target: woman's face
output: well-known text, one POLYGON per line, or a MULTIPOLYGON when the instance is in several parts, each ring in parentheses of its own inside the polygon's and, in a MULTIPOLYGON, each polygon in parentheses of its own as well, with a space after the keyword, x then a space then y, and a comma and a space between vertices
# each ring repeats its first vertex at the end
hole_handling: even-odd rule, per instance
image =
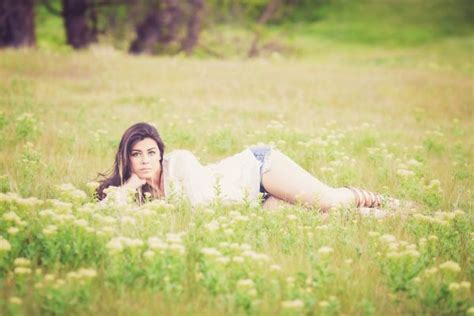
POLYGON ((156 143, 153 139, 149 138, 145 138, 144 140, 138 141, 132 145, 132 149, 130 154, 131 172, 136 174, 139 178, 149 180, 158 177, 161 170, 160 159, 160 151, 156 143))

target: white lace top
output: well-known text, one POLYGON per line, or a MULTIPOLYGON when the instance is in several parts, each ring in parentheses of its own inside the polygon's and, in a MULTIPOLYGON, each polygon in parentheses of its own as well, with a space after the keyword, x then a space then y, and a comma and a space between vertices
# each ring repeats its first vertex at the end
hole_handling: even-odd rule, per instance
MULTIPOLYGON (((215 163, 203 166, 194 154, 186 150, 176 150, 164 156, 163 168, 164 184, 164 192, 166 196, 174 195, 188 199, 193 207, 204 204, 208 204, 218 198, 223 202, 231 203, 247 201, 254 206, 258 203, 258 197, 260 186, 260 168, 261 162, 257 160, 251 151, 248 149, 215 163)), ((130 192, 122 187, 110 191, 106 198, 100 203, 108 203, 125 204, 131 201, 130 196, 130 192)))
POLYGON ((211 202, 218 197, 224 202, 242 202, 245 200, 252 204, 258 203, 258 195, 260 187, 260 167, 261 163, 257 160, 251 151, 247 149, 230 157, 224 159, 216 163, 203 166, 196 157, 190 151, 184 150, 175 150, 164 157, 164 179, 165 195, 174 194, 182 195, 189 199, 190 203, 194 206, 211 202))

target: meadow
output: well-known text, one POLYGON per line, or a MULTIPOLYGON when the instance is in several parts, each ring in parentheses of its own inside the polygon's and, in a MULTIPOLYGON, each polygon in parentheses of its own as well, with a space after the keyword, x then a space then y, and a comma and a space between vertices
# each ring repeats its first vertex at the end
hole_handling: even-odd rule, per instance
POLYGON ((240 59, 186 58, 182 56, 133 57, 102 45, 83 52, 40 50, 0 50, 0 315, 72 314, 165 315, 474 315, 472 294, 474 237, 473 226, 473 89, 472 38, 455 38, 408 48, 385 48, 320 41, 304 49, 315 51, 310 57, 303 53, 297 58, 274 53, 266 58, 240 59), (415 213, 407 216, 403 210, 392 210, 393 216, 383 219, 362 216, 354 209, 338 209, 323 217, 317 210, 296 205, 270 211, 244 204, 224 205, 219 201, 193 211, 184 200, 158 200, 142 205, 117 206, 112 202, 100 205, 92 199, 98 173, 110 170, 121 134, 129 125, 141 121, 154 123, 165 141, 167 151, 183 148, 193 151, 204 165, 234 154, 255 143, 272 143, 320 179, 333 186, 353 185, 417 203, 415 213))

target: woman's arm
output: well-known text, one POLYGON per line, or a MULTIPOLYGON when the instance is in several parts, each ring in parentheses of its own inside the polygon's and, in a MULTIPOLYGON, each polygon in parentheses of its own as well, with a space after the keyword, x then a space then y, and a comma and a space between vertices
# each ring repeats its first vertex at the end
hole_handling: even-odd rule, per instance
POLYGON ((124 205, 129 203, 130 199, 129 197, 136 193, 137 189, 146 183, 146 180, 139 178, 136 174, 132 173, 131 177, 129 178, 123 186, 117 187, 110 186, 104 190, 106 193, 106 197, 100 201, 100 204, 107 204, 109 203, 117 205, 124 205))

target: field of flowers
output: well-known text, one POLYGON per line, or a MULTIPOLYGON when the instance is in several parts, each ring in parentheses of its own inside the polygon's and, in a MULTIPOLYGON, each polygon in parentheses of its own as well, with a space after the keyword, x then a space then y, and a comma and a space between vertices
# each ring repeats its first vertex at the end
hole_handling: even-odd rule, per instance
POLYGON ((0 315, 76 314, 203 315, 474 315, 472 282, 474 274, 473 187, 473 78, 467 70, 473 61, 456 58, 439 60, 423 51, 389 52, 372 50, 323 56, 318 59, 288 60, 279 56, 267 60, 229 61, 185 59, 181 57, 133 58, 102 47, 76 54, 27 51, 0 51, 0 315), (272 143, 308 170, 332 186, 358 186, 418 203, 411 215, 402 209, 390 211, 394 215, 384 219, 362 216, 354 209, 338 209, 323 217, 317 210, 295 205, 269 211, 249 204, 225 205, 219 201, 193 210, 186 201, 171 197, 141 205, 117 206, 113 200, 100 204, 93 200, 97 172, 104 172, 111 167, 120 136, 129 125, 139 121, 154 122, 162 135, 169 151, 180 148, 189 149, 206 163, 231 155, 254 143, 272 143))

